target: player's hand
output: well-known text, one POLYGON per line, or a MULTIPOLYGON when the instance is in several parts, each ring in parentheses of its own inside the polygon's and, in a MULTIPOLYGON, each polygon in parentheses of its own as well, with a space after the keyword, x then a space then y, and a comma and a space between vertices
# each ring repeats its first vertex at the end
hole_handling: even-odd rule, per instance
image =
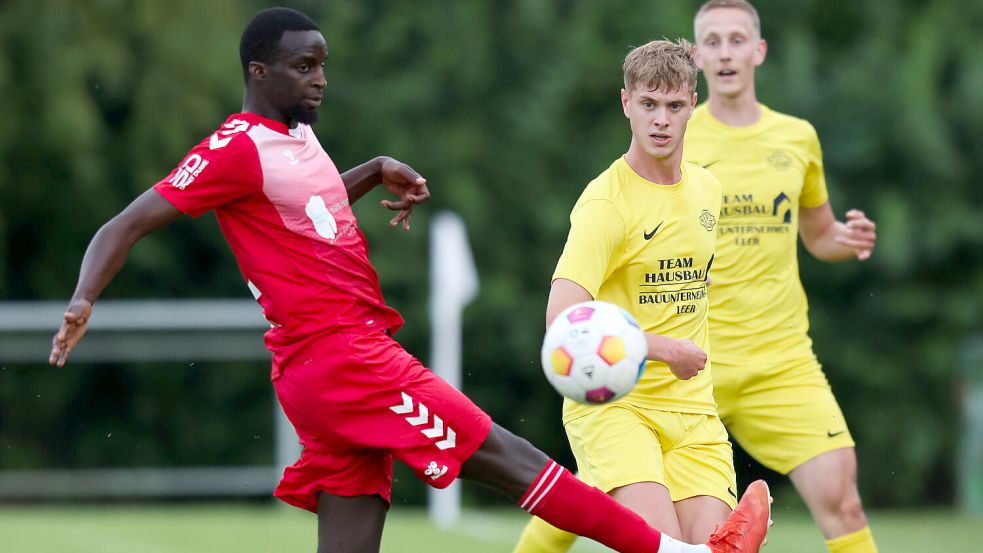
POLYGON ((865 216, 862 210, 851 209, 846 214, 846 232, 836 237, 837 242, 853 250, 858 260, 864 261, 871 257, 876 241, 876 224, 865 216))
POLYGON ((649 358, 660 361, 665 362, 674 376, 681 380, 687 380, 694 377, 705 368, 707 360, 706 352, 689 339, 680 340, 654 334, 646 333, 649 351, 649 358))
POLYGON ((49 359, 49 364, 56 365, 60 367, 64 365, 70 353, 86 332, 92 310, 92 305, 89 301, 82 299, 72 301, 65 313, 59 330, 54 337, 52 343, 52 349, 49 359))
POLYGON ((392 211, 399 211, 397 215, 391 219, 389 224, 395 227, 401 223, 405 232, 409 230, 412 211, 414 206, 427 200, 430 196, 425 179, 409 166, 392 158, 384 158, 381 171, 383 183, 390 192, 399 197, 399 200, 382 200, 381 205, 392 211))

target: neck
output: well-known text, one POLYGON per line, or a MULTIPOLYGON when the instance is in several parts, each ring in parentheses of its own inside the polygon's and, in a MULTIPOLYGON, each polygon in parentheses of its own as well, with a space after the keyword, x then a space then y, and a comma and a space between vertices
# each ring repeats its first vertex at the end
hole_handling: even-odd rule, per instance
POLYGON ((629 150, 624 156, 626 162, 639 176, 655 184, 662 185, 672 185, 682 180, 681 162, 682 158, 682 151, 679 147, 672 155, 666 158, 656 158, 647 153, 632 140, 629 150))
POLYGON ((284 114, 270 105, 261 94, 257 94, 251 91, 247 85, 244 96, 242 111, 248 113, 253 113, 260 116, 292 126, 293 122, 288 119, 284 114))
POLYGON ((737 127, 745 127, 754 124, 761 118, 762 112, 754 91, 753 87, 747 91, 733 97, 710 93, 707 103, 710 113, 718 120, 727 125, 737 127))

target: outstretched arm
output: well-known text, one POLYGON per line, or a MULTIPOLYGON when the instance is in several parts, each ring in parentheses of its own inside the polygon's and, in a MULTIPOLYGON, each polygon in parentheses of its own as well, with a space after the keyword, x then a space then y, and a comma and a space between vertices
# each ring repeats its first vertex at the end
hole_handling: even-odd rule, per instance
POLYGON ((799 232, 808 251, 816 258, 826 261, 845 261, 855 257, 861 261, 868 259, 871 255, 876 243, 876 225, 860 210, 852 209, 846 213, 846 223, 837 221, 828 202, 814 208, 801 208, 799 212, 799 232))
POLYGON ((59 330, 53 339, 49 364, 63 366, 69 354, 86 332, 93 304, 99 295, 123 265, 132 246, 142 237, 179 217, 182 213, 155 190, 149 189, 136 199, 120 213, 100 228, 88 246, 82 262, 78 283, 59 330))
POLYGON ((426 201, 430 196, 425 179, 409 166, 390 157, 377 157, 345 172, 341 176, 347 190, 350 204, 355 202, 380 183, 384 184, 390 192, 399 197, 398 201, 382 200, 380 204, 392 211, 400 212, 389 222, 392 227, 401 223, 405 231, 410 229, 410 218, 414 205, 426 201))
MULTIPOLYGON (((695 376, 706 367, 707 354, 690 339, 679 340, 668 336, 645 332, 648 350, 646 358, 666 363, 673 374, 681 380, 687 380, 695 376)), ((557 278, 552 284, 547 306, 547 327, 565 309, 574 304, 594 299, 586 289, 570 279, 557 278)))

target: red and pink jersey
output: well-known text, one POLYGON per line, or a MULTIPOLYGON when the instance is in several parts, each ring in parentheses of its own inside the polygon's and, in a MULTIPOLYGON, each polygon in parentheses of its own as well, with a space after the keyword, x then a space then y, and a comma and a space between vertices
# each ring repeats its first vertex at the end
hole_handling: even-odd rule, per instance
POLYGON ((167 177, 155 185, 155 189, 184 213, 195 217, 215 209, 219 225, 233 252, 247 284, 273 327, 266 333, 266 345, 273 354, 273 380, 278 378, 283 366, 294 352, 328 333, 394 330, 404 323, 398 312, 385 305, 377 274, 368 259, 367 242, 350 207, 347 191, 338 171, 308 125, 299 124, 294 130, 281 123, 248 112, 230 116, 218 131, 198 144, 167 177))

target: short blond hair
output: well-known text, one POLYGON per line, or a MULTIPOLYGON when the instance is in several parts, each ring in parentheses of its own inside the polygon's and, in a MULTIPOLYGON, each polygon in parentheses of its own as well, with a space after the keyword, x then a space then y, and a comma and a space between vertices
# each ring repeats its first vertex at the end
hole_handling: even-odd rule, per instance
POLYGON ((745 12, 750 15, 753 27, 760 37, 761 33, 761 29, 760 18, 757 11, 754 6, 745 0, 709 0, 702 5, 694 16, 694 36, 698 42, 699 38, 696 34, 696 23, 702 15, 709 11, 714 9, 729 8, 737 9, 745 12))
POLYGON ((692 54, 692 44, 683 38, 675 42, 665 39, 652 41, 642 46, 634 48, 625 58, 623 66, 625 88, 630 95, 638 85, 643 85, 649 90, 677 91, 686 88, 690 93, 696 90, 698 70, 692 54))

